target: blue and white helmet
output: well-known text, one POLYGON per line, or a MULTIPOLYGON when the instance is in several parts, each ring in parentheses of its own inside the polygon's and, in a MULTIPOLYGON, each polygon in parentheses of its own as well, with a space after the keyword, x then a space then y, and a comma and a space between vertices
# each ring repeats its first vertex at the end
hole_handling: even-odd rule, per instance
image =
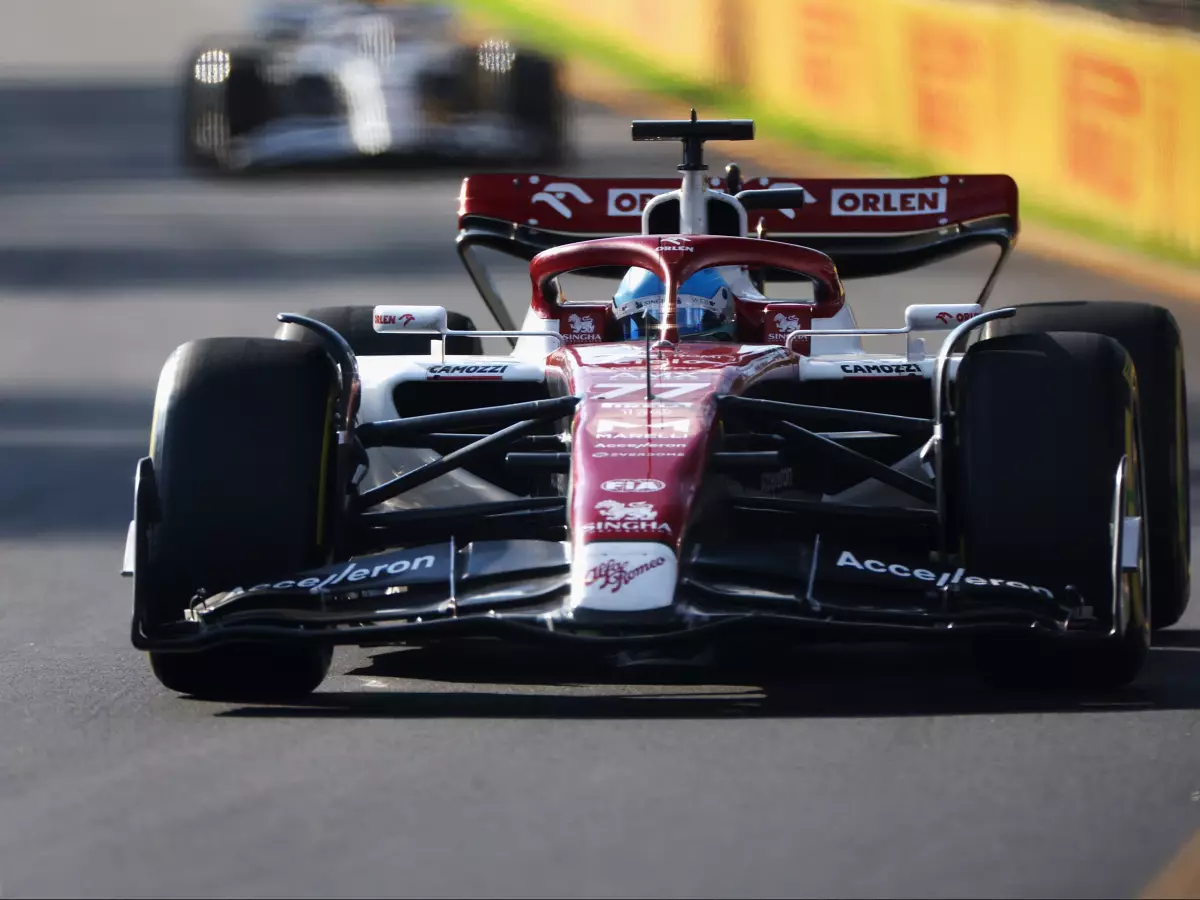
MULTIPOLYGON (((718 269, 712 268, 695 274, 681 285, 677 294, 677 316, 678 332, 681 340, 734 341, 734 291, 718 269)), ((614 312, 627 341, 646 337, 645 327, 661 324, 666 291, 663 281, 648 270, 636 267, 627 271, 614 296, 614 312)))

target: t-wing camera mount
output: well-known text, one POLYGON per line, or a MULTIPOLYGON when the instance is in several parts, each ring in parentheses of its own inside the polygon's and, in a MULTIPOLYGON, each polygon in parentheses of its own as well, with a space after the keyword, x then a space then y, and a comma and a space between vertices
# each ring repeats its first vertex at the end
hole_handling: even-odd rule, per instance
POLYGON ((691 109, 691 120, 636 120, 632 122, 632 140, 637 141, 655 141, 678 140, 683 143, 683 162, 677 167, 683 174, 679 197, 680 211, 680 232, 684 234, 704 234, 707 229, 707 219, 704 201, 706 187, 703 173, 708 169, 703 160, 703 144, 710 140, 754 140, 754 124, 752 120, 698 120, 695 109, 691 109))
POLYGON ((754 122, 748 119, 732 120, 697 120, 696 110, 691 109, 691 120, 636 120, 632 122, 632 140, 637 141, 655 141, 680 140, 683 144, 683 163, 677 168, 683 172, 704 171, 708 168, 703 162, 703 144, 709 140, 742 141, 753 140, 755 135, 754 122))

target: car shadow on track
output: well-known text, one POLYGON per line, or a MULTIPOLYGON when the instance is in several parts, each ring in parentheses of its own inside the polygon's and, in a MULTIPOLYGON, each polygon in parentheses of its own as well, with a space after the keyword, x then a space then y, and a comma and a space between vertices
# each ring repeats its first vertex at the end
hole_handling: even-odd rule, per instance
POLYGON ((980 683, 965 652, 904 647, 824 647, 772 661, 751 661, 717 668, 611 667, 538 655, 445 648, 385 651, 347 673, 367 687, 346 692, 333 683, 325 691, 293 703, 246 706, 224 710, 217 715, 239 717, 462 718, 673 719, 873 717, 1039 713, 1084 713, 1200 709, 1200 630, 1162 632, 1138 683, 1127 688, 1102 694, 1008 692, 980 683))
MULTIPOLYGON (((477 171, 527 171, 530 166, 506 165, 501 161, 454 159, 442 154, 373 157, 250 172, 228 177, 194 172, 183 167, 180 140, 183 127, 180 85, 174 81, 138 83, 109 78, 68 79, 51 82, 24 81, 4 78, 0 80, 0 121, 5 122, 7 140, 0 145, 0 191, 86 183, 119 183, 187 179, 238 184, 273 183, 303 187, 312 182, 410 181, 436 174, 459 177, 477 171)), ((574 103, 572 118, 602 114, 596 105, 574 103)), ((577 163, 569 158, 550 168, 562 169, 577 163)))
POLYGON ((0 539, 23 539, 66 534, 123 535, 132 511, 133 476, 137 460, 147 453, 153 399, 151 395, 28 393, 0 393, 0 539))

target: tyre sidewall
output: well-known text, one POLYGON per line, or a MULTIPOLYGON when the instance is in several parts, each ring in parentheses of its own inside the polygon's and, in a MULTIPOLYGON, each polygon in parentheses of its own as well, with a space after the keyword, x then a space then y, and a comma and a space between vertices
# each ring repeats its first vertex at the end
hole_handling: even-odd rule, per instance
POLYGON ((1159 629, 1176 623, 1186 611, 1190 598, 1191 525, 1190 520, 1190 461, 1187 414, 1187 392, 1181 332, 1175 319, 1168 309, 1144 303, 1079 301, 1021 305, 1013 318, 990 322, 984 328, 985 337, 1070 331, 1103 334, 1120 342, 1133 359, 1138 375, 1142 433, 1144 442, 1147 525, 1151 575, 1154 586, 1154 626, 1159 629))

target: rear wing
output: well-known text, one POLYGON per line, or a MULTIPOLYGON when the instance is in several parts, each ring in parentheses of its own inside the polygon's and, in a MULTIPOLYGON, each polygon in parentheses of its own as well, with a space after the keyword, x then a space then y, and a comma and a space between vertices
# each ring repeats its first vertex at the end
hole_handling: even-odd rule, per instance
MULTIPOLYGON (((758 208, 747 201, 749 232, 763 238, 814 248, 833 258, 842 279, 879 276, 907 271, 981 246, 996 245, 1002 252, 979 302, 985 303, 1000 267, 1014 246, 1019 232, 1018 187, 1007 175, 944 175, 909 179, 820 179, 752 178, 740 185, 741 190, 803 189, 803 205, 788 209, 758 208)), ((528 261, 546 249, 577 241, 642 233, 643 212, 650 199, 679 189, 678 178, 574 177, 532 174, 484 174, 465 177, 460 191, 458 248, 468 272, 502 324, 506 318, 483 267, 469 253, 470 247, 487 247, 528 261)), ((656 204, 650 227, 651 233, 670 234, 678 231, 678 201, 656 204)), ((741 230, 727 203, 710 202, 712 232, 736 237, 741 230)), ((761 274, 769 280, 796 280, 797 274, 773 270, 761 274)), ((727 194, 724 179, 709 177, 709 190, 727 194)), ((624 273, 595 270, 585 273, 617 277, 624 273)))

